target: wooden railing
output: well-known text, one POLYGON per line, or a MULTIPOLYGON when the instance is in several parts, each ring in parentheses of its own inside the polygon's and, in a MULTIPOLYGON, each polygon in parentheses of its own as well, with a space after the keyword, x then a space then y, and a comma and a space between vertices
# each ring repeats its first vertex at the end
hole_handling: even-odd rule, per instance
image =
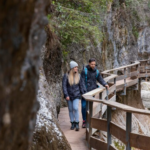
POLYGON ((150 111, 142 109, 139 109, 115 102, 116 100, 116 92, 120 91, 124 91, 121 93, 126 96, 126 88, 134 85, 136 86, 134 90, 138 90, 138 84, 140 80, 140 78, 146 78, 146 81, 150 75, 150 69, 149 60, 144 60, 142 61, 137 61, 129 65, 109 70, 102 72, 104 79, 110 86, 108 90, 102 87, 96 89, 83 95, 87 102, 87 121, 86 138, 90 149, 93 148, 99 150, 115 150, 115 149, 111 144, 111 135, 115 136, 117 138, 121 141, 126 145, 126 150, 131 150, 131 147, 133 147, 146 150, 150 150, 150 144, 147 143, 150 141, 150 136, 141 135, 141 134, 132 133, 132 113, 136 113, 146 115, 150 115, 150 111), (126 130, 120 127, 111 121, 111 110, 115 108, 120 109, 126 112, 126 130), (103 131, 107 132, 107 143, 101 140, 101 131, 103 131), (97 138, 91 135, 96 131, 94 130, 99 130, 99 138, 97 138), (107 119, 103 119, 103 114, 106 112, 107 119))

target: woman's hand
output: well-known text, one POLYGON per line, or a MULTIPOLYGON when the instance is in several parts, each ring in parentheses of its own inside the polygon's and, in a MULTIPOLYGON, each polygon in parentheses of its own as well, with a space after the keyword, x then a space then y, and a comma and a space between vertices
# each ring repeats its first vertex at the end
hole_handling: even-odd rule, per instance
POLYGON ((67 98, 66 96, 66 100, 70 100, 70 99, 69 95, 67 98))

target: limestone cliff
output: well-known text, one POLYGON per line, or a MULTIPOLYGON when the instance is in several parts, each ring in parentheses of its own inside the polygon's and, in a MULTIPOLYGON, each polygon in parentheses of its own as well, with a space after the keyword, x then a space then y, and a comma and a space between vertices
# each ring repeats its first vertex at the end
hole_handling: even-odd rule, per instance
MULTIPOLYGON (((49 1, 36 0, 32 1, 26 0, 23 1, 15 0, 8 1, 0 0, 0 56, 0 77, 1 81, 0 86, 0 149, 21 150, 27 149, 32 140, 33 130, 34 130, 33 142, 30 149, 71 149, 57 124, 57 116, 59 112, 59 108, 66 104, 63 100, 61 84, 62 76, 69 68, 69 61, 73 60, 78 61, 80 72, 83 66, 87 64, 90 57, 94 57, 97 59, 98 69, 103 70, 113 68, 122 65, 129 64, 132 60, 149 58, 150 48, 150 4, 149 0, 104 0, 100 2, 99 0, 82 0, 79 2, 76 0, 53 1, 52 5, 49 5, 49 1), (40 54, 42 49, 42 60, 40 63, 40 54), (40 80, 38 83, 39 75, 39 69, 41 70, 40 75, 40 80), (34 119, 38 110, 37 120, 34 119), (49 26, 47 23, 47 17, 49 18, 49 26), (46 37, 47 32, 47 41, 45 45, 46 37), (46 17, 46 12, 50 13, 46 17), (41 48, 45 44, 44 49, 41 48)), ((134 116, 134 127, 139 127, 135 131, 149 134, 149 120, 146 125, 141 124, 142 120, 138 116, 134 116)), ((136 101, 130 101, 130 99, 135 93, 129 97, 124 99, 124 103, 131 105, 136 102, 139 108, 143 107, 140 100, 136 101)), ((114 121, 116 115, 119 122, 120 118, 124 120, 124 113, 117 111, 114 115, 114 121)), ((124 126, 124 122, 122 121, 120 125, 124 126)))
MULTIPOLYGON (((56 118, 52 113, 56 114, 57 113, 50 109, 54 106, 55 109, 55 104, 51 103, 50 102, 51 97, 49 97, 44 93, 45 91, 41 87, 44 86, 45 78, 40 80, 42 80, 38 86, 39 74, 39 69, 41 69, 40 56, 41 50, 43 46, 46 42, 46 33, 44 28, 48 23, 47 19, 46 14, 51 11, 50 2, 49 0, 42 1, 40 0, 33 0, 35 1, 26 0, 22 1, 18 0, 13 0, 9 1, 1 0, 0 3, 0 81, 0 127, 0 150, 28 150, 33 139, 32 148, 33 149, 35 145, 35 149, 70 149, 68 144, 63 135, 59 129, 57 125, 56 118), (41 84, 40 88, 44 94, 43 96, 40 91, 38 92, 39 85, 41 84), (38 110, 37 121, 36 120, 36 116, 38 110), (47 124, 42 124, 47 121, 47 124), (34 139, 33 136, 33 130, 34 132, 34 139), (35 141, 39 139, 39 142, 35 141), (39 107, 41 109, 38 111, 39 107), (55 131, 57 133, 54 135, 55 131), (42 138, 42 143, 40 143, 42 138), (42 123, 41 125, 38 123, 42 123), (40 119, 39 114, 41 117, 40 119)), ((51 36, 48 40, 52 40, 55 37, 51 36)), ((45 86, 49 89, 49 87, 45 86)))
POLYGON ((61 88, 57 88, 61 85, 62 76, 69 68, 69 60, 76 60, 79 64, 79 71, 83 70, 83 65, 88 64, 88 59, 92 57, 96 58, 98 67, 100 71, 113 68, 128 64, 135 60, 140 59, 145 59, 149 58, 149 46, 150 36, 149 32, 150 20, 149 22, 150 14, 150 10, 149 8, 150 4, 149 0, 128 0, 124 1, 120 0, 105 0, 102 2, 96 0, 91 2, 87 0, 87 2, 81 0, 81 2, 73 1, 63 1, 59 0, 57 1, 53 1, 53 12, 49 16, 49 23, 50 27, 58 38, 59 44, 59 48, 55 47, 55 51, 51 48, 47 48, 47 56, 45 60, 49 65, 47 65, 46 74, 46 78, 49 78, 51 64, 54 64, 54 69, 52 69, 51 74, 56 75, 57 79, 54 86, 54 92, 56 96, 55 99, 59 105, 61 100, 62 107, 65 103, 61 95, 61 88), (54 61, 58 63, 50 63, 50 60, 54 61), (52 53, 56 57, 52 59, 52 53), (62 59, 58 59, 59 56, 62 59))

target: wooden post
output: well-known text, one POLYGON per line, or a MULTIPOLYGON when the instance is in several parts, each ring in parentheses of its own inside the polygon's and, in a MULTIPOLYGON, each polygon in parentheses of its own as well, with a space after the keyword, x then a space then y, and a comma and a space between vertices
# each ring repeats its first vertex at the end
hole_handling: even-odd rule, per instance
POLYGON ((91 122, 91 118, 93 115, 93 102, 89 102, 89 134, 88 141, 90 150, 91 150, 90 142, 90 138, 92 134, 91 122))
POLYGON ((111 142, 111 135, 110 130, 111 116, 111 107, 109 106, 107 106, 107 150, 111 149, 110 148, 111 142))
MULTIPOLYGON (((99 118, 102 118, 102 104, 101 102, 100 107, 99 118)), ((99 138, 103 137, 102 136, 102 134, 100 130, 99 131, 99 138)), ((102 99, 102 93, 99 93, 99 99, 102 99)))
POLYGON ((126 95, 126 79, 127 77, 126 68, 124 68, 124 77, 125 75, 124 84, 124 95, 126 95))
POLYGON ((146 82, 147 80, 147 76, 148 78, 147 71, 147 60, 146 62, 145 68, 146 72, 146 76, 145 74, 146 78, 146 82))
MULTIPOLYGON (((116 78, 114 78, 114 83, 116 86, 116 78)), ((116 90, 115 88, 114 94, 116 95, 116 90)))
POLYGON ((136 89, 135 87, 134 90, 138 90, 139 86, 138 87, 139 83, 139 67, 140 69, 139 65, 136 65, 137 76, 138 80, 136 85, 136 89))
POLYGON ((126 146, 126 150, 131 150, 130 141, 130 134, 132 130, 132 113, 127 112, 126 115, 126 144, 127 142, 126 146))
MULTIPOLYGON (((106 100, 109 100, 109 96, 108 98, 109 95, 109 92, 107 88, 106 89, 106 100)), ((104 118, 107 118, 107 110, 105 116, 104 118)), ((107 106, 106 106, 107 108, 109 107, 107 106)))
POLYGON ((120 95, 126 95, 126 79, 127 77, 126 68, 124 68, 124 89, 122 94, 120 95))
MULTIPOLYGON (((89 101, 86 101, 86 111, 89 111, 89 101)), ((90 127, 89 126, 89 121, 88 123, 86 118, 86 128, 90 127)))

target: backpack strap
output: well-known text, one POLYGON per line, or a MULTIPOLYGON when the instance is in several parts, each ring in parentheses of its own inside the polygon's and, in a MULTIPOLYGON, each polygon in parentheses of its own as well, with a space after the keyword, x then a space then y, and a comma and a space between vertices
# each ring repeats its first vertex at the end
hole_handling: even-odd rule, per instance
POLYGON ((99 71, 100 70, 96 69, 96 79, 97 79, 99 75, 99 71))
POLYGON ((85 66, 84 68, 85 75, 85 79, 86 89, 87 87, 87 76, 88 70, 85 66))

